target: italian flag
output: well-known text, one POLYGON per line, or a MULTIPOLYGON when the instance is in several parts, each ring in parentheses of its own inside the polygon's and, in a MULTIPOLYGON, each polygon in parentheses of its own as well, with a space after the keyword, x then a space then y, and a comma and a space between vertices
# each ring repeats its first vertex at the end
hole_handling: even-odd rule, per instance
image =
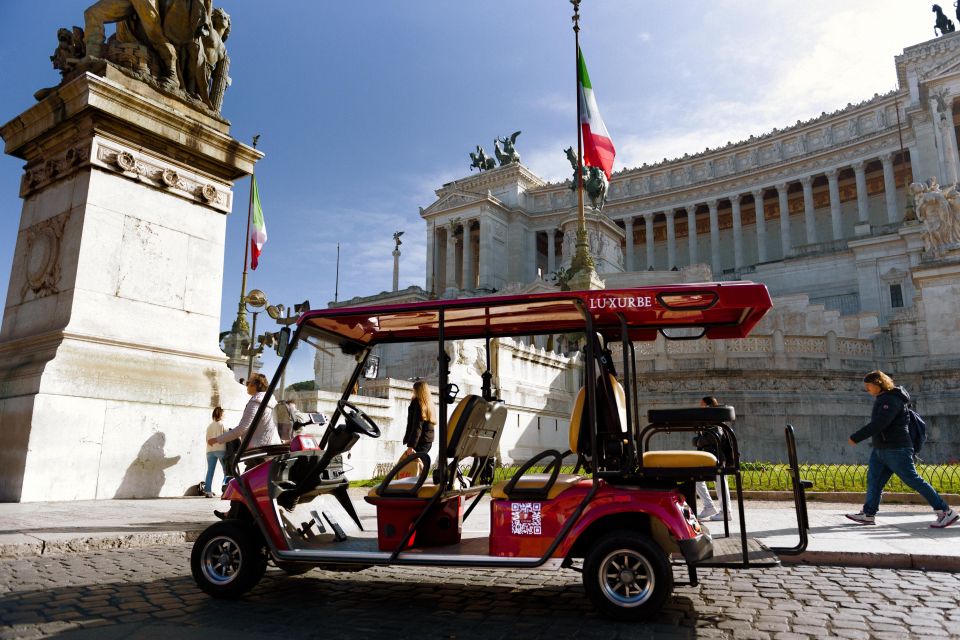
POLYGON ((610 180, 615 154, 615 150, 612 141, 599 112, 582 51, 578 49, 579 79, 580 125, 582 130, 583 148, 583 165, 600 167, 610 180))
POLYGON ((259 196, 257 184, 255 176, 252 176, 252 222, 250 230, 251 269, 256 270, 258 265, 259 259, 263 246, 268 238, 259 196))

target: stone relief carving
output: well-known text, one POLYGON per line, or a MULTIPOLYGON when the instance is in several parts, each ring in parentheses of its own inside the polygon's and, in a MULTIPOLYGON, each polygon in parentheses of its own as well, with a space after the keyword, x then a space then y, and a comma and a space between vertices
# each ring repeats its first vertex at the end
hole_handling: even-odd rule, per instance
POLYGON ((29 291, 35 299, 58 293, 61 273, 61 246, 65 229, 70 213, 67 212, 35 224, 26 230, 25 235, 27 256, 26 263, 26 280, 21 289, 21 302, 26 300, 29 291))
MULTIPOLYGON (((51 58, 54 68, 61 72, 62 84, 85 72, 102 73, 105 65, 110 64, 157 88, 217 114, 221 111, 224 94, 230 83, 229 72, 230 60, 224 43, 228 39, 231 27, 230 16, 221 8, 213 8, 211 0, 97 0, 84 11, 84 28, 63 29, 58 30, 58 45, 51 58), (116 23, 116 32, 105 40, 105 24, 116 23)), ((55 91, 56 86, 35 92, 35 99, 42 100, 55 91)))
POLYGON ((66 177, 70 175, 86 162, 89 156, 89 148, 85 145, 78 145, 67 150, 59 155, 38 163, 25 171, 21 181, 20 196, 25 197, 30 193, 52 181, 66 177))
POLYGON ((947 246, 960 243, 960 193, 956 184, 941 190, 936 177, 932 177, 925 183, 911 183, 910 188, 913 195, 917 214, 924 227, 922 235, 926 251, 936 257, 942 254, 947 246))
POLYGON ((228 191, 220 189, 216 186, 197 177, 181 171, 158 160, 144 156, 136 155, 131 151, 99 142, 94 156, 98 166, 118 171, 138 180, 145 181, 179 196, 208 205, 223 211, 228 211, 230 206, 228 191))

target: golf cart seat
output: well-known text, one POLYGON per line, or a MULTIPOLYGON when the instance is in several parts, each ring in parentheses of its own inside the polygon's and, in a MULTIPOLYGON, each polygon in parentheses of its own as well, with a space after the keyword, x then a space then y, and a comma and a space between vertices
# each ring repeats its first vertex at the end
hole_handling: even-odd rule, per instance
MULTIPOLYGON (((652 410, 648 412, 649 425, 645 428, 641 436, 645 449, 651 435, 658 432, 683 431, 694 431, 709 426, 719 427, 720 436, 717 441, 717 451, 728 451, 727 439, 733 437, 724 424, 735 420, 735 409, 731 406, 716 407, 652 410)), ((716 476, 724 465, 733 463, 731 455, 718 456, 705 451, 691 450, 663 450, 659 451, 644 451, 642 457, 642 470, 645 475, 670 475, 693 476, 698 480, 708 480, 716 476)))
MULTIPOLYGON (((451 482, 445 491, 465 495, 477 493, 486 487, 477 483, 475 477, 459 478, 462 482, 460 487, 454 487, 452 481, 456 479, 459 462, 467 458, 488 459, 495 455, 506 419, 507 409, 502 400, 488 401, 477 395, 468 395, 462 399, 451 415, 446 431, 449 478, 451 482)), ((439 486, 428 480, 429 470, 425 467, 419 477, 395 478, 396 474, 415 461, 418 455, 426 458, 425 454, 416 454, 398 462, 382 483, 368 491, 367 499, 374 498, 396 497, 431 498, 440 490, 439 486)))
MULTIPOLYGON (((512 479, 494 485, 490 495, 494 499, 552 499, 586 478, 582 475, 558 473, 562 459, 572 454, 581 454, 581 425, 586 422, 586 387, 582 387, 577 395, 571 415, 569 430, 569 451, 562 454, 555 450, 547 450, 531 459, 519 469, 512 479), (527 474, 526 471, 545 458, 553 458, 542 473, 527 474)), ((624 389, 618 380, 611 374, 606 375, 616 403, 616 413, 610 412, 606 421, 617 424, 608 424, 605 432, 615 434, 622 431, 622 425, 626 424, 626 403, 624 389)))

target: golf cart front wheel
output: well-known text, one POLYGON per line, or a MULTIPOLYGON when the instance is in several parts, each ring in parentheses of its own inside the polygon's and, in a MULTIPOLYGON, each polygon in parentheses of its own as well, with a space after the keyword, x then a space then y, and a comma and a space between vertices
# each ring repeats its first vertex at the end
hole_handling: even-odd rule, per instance
POLYGON ((597 540, 585 558, 582 576, 586 592, 597 609, 603 614, 616 619, 632 621, 641 619, 658 612, 673 590, 673 576, 668 557, 658 545, 647 537, 630 531, 616 531, 608 534, 597 540))
POLYGON ((266 570, 267 558, 262 537, 253 524, 237 520, 225 520, 209 526, 197 539, 191 552, 191 569, 193 577, 200 588, 211 596, 225 598, 238 597, 256 586, 266 570))

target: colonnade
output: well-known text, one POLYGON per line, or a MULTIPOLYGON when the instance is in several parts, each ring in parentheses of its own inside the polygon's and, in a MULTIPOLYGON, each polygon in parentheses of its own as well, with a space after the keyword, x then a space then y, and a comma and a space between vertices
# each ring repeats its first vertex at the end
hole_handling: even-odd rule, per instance
MULTIPOLYGON (((737 270, 746 266, 745 246, 750 240, 744 232, 742 208, 745 197, 753 199, 754 213, 756 263, 768 262, 767 219, 765 213, 765 197, 772 188, 776 193, 779 216, 779 243, 782 258, 790 256, 797 246, 844 239, 839 176, 844 167, 834 167, 825 171, 778 183, 770 187, 758 187, 745 192, 736 192, 699 202, 621 217, 626 237, 624 252, 626 271, 649 269, 670 269, 678 265, 680 260, 676 229, 678 218, 685 217, 687 231, 686 264, 708 262, 707 257, 698 255, 699 243, 697 224, 698 210, 705 204, 709 217, 709 262, 715 274, 721 273, 720 207, 725 201, 729 204, 733 245, 733 265, 737 270), (814 195, 814 182, 820 174, 825 176, 829 195, 830 237, 819 237, 815 216, 814 195), (804 237, 794 238, 791 228, 789 205, 791 186, 798 182, 801 186, 803 202, 804 237), (665 226, 666 264, 656 264, 654 236, 655 220, 665 226), (634 245, 634 227, 639 217, 645 229, 645 262, 636 264, 637 249, 634 245)), ((857 225, 870 222, 867 181, 867 165, 877 159, 882 167, 887 224, 896 222, 902 217, 898 209, 894 167, 895 153, 889 152, 872 159, 860 160, 849 165, 854 174, 857 206, 857 225)))

